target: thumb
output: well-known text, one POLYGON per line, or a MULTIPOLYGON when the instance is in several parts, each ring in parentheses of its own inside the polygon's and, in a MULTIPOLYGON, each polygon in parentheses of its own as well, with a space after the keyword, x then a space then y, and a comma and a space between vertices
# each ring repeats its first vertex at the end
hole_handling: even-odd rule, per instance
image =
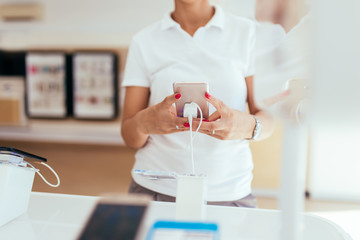
POLYGON ((224 110, 227 109, 227 106, 220 100, 214 97, 208 93, 206 91, 205 95, 207 103, 208 102, 214 106, 221 116, 222 114, 223 112, 224 114, 224 110))
POLYGON ((181 98, 181 94, 180 93, 177 93, 170 95, 166 97, 163 101, 164 104, 170 108, 174 102, 175 103, 177 101, 181 98))
POLYGON ((217 111, 216 110, 213 114, 212 113, 210 117, 209 115, 208 121, 211 121, 209 122, 214 121, 215 121, 219 119, 220 117, 221 119, 221 114, 217 111))

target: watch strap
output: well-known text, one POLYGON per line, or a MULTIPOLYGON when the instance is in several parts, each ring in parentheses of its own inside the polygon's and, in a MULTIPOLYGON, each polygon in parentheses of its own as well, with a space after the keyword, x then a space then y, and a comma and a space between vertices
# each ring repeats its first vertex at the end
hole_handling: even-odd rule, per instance
POLYGON ((254 118, 256 122, 255 127, 254 129, 252 138, 249 140, 254 140, 258 139, 261 134, 262 128, 262 124, 260 120, 255 116, 253 115, 254 118))

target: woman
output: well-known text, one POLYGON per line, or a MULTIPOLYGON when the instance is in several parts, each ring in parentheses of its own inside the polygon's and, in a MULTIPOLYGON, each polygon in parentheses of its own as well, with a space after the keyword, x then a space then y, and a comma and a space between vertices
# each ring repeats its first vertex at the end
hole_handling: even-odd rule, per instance
MULTIPOLYGON (((225 14, 219 6, 211 6, 208 0, 175 0, 175 10, 160 21, 146 28, 134 36, 129 51, 123 83, 126 93, 123 111, 122 135, 127 146, 138 149, 134 169, 142 169, 183 173, 191 173, 188 144, 189 124, 187 119, 176 116, 173 104, 182 96, 177 93, 173 94, 172 86, 174 82, 205 82, 209 84, 210 92, 204 96, 215 109, 209 118, 209 122, 203 122, 194 144, 194 154, 196 173, 207 175, 208 189, 207 204, 256 207, 255 198, 251 195, 252 159, 247 139, 253 139, 255 127, 258 133, 262 122, 262 132, 258 139, 267 137, 273 128, 271 118, 257 108, 253 98, 253 55, 255 40, 255 27, 251 21, 241 18, 225 14), (248 104, 250 114, 245 113, 248 104)), ((139 176, 133 175, 133 181, 128 192, 145 193, 151 195, 155 201, 175 201, 176 182, 148 180, 139 176)))

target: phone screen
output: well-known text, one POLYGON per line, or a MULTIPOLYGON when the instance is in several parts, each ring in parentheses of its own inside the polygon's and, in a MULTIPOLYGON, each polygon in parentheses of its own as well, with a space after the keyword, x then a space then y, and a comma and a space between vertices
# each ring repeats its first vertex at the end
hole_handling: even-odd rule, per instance
POLYGON ((80 240, 105 240, 112 239, 131 240, 135 239, 136 234, 140 225, 142 219, 146 210, 146 206, 136 205, 103 204, 101 203, 97 205, 79 239, 80 240))

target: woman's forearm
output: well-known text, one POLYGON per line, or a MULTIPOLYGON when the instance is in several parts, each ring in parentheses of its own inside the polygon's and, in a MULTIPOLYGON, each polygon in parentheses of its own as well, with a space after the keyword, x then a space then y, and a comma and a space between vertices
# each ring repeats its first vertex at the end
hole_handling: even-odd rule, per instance
MULTIPOLYGON (((248 104, 249 108, 249 112, 257 117, 260 121, 262 125, 262 130, 260 135, 258 139, 256 140, 261 140, 266 138, 270 136, 272 134, 274 127, 274 121, 271 115, 260 109, 256 106, 254 94, 254 88, 253 83, 254 79, 253 76, 250 76, 245 78, 247 86, 248 104)), ((256 122, 254 118, 253 121, 253 126, 252 131, 254 130, 255 124, 256 122)))
POLYGON ((127 146, 136 149, 138 149, 144 146, 149 136, 150 135, 146 134, 144 129, 142 125, 142 121, 141 120, 145 110, 141 110, 143 111, 140 111, 132 117, 127 119, 123 120, 121 129, 121 133, 125 143, 127 146))

